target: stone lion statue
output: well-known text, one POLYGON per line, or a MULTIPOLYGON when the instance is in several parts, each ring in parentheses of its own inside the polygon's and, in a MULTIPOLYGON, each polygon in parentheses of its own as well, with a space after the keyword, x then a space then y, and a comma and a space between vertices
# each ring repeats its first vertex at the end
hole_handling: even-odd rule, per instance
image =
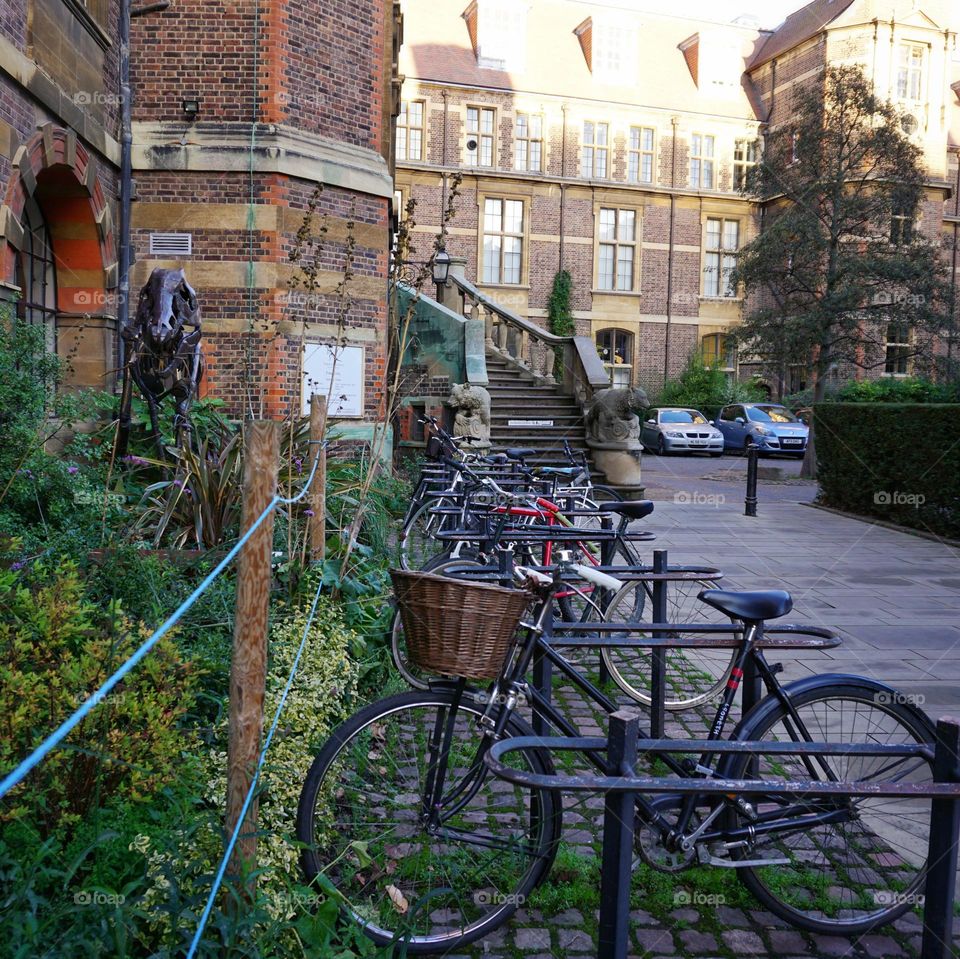
POLYGON ((608 444, 639 445, 640 423, 638 412, 650 405, 645 390, 637 388, 608 388, 595 392, 586 415, 586 428, 588 440, 596 444, 608 444))
POLYGON ((472 446, 490 447, 491 400, 488 391, 482 387, 466 384, 453 385, 447 404, 455 410, 454 435, 458 437, 470 437, 473 441, 472 446))

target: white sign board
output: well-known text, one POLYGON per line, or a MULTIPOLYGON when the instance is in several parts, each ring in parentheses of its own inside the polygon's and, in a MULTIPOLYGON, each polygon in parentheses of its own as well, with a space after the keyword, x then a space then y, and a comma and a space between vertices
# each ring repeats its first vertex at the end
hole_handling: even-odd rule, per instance
POLYGON ((508 421, 508 427, 552 427, 554 424, 554 420, 536 419, 512 419, 508 421))
POLYGON ((309 413, 310 396, 314 393, 328 396, 328 416, 342 418, 363 417, 364 347, 346 346, 338 348, 325 344, 306 343, 304 347, 302 408, 304 415, 309 413))

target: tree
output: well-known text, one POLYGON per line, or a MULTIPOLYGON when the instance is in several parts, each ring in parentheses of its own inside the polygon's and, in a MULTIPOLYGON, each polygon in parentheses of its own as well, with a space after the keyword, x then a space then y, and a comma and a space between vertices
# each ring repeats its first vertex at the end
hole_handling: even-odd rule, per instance
POLYGON ((896 358, 918 371, 931 368, 934 336, 946 328, 949 314, 949 289, 940 248, 914 227, 924 192, 923 152, 903 133, 898 109, 878 97, 859 66, 828 67, 817 82, 796 89, 790 122, 771 128, 763 144, 762 159, 749 177, 746 189, 761 203, 762 227, 758 237, 742 249, 731 282, 744 287, 746 309, 736 337, 739 346, 781 379, 789 364, 813 367, 815 402, 824 398, 831 371, 842 365, 869 371, 887 363, 887 338, 904 344, 896 358))
MULTIPOLYGON (((566 270, 559 270, 555 276, 548 304, 548 327, 550 332, 559 336, 572 336, 576 331, 575 321, 571 309, 571 301, 572 281, 571 274, 566 270)), ((561 349, 557 347, 554 368, 554 377, 559 382, 563 383, 563 354, 561 349)))

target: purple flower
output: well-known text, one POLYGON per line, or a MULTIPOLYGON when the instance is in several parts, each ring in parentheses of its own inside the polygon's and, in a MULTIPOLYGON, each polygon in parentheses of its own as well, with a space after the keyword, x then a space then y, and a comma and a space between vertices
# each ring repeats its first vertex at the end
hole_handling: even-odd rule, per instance
POLYGON ((304 515, 309 517, 313 517, 316 513, 311 509, 305 509, 304 511, 304 515))
POLYGON ((10 569, 13 571, 18 571, 24 567, 25 563, 21 561, 16 562, 12 563, 10 569))
POLYGON ((79 472, 79 467, 75 466, 70 466, 67 470, 68 474, 74 475, 79 472))
POLYGON ((123 457, 123 460, 133 465, 146 466, 150 465, 148 460, 132 454, 123 457))

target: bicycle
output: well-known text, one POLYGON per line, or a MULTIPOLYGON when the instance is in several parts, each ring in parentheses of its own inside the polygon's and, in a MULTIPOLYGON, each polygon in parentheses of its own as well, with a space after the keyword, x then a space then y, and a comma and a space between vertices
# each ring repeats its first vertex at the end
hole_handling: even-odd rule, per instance
MULTIPOLYGON (((469 575, 479 567, 498 568, 502 549, 514 549, 516 562, 541 568, 551 565, 551 552, 558 525, 568 513, 556 503, 532 492, 512 492, 501 487, 492 477, 478 475, 463 465, 463 475, 473 480, 477 488, 489 493, 501 520, 514 519, 526 525, 500 524, 482 541, 479 521, 465 518, 470 515, 469 499, 445 516, 439 508, 434 538, 440 545, 455 541, 457 549, 436 554, 424 563, 421 570, 447 576, 469 575), (542 555, 533 555, 531 542, 512 543, 511 536, 530 535, 538 518, 548 524, 542 530, 542 555)), ((672 711, 690 709, 716 698, 726 685, 733 665, 733 654, 710 649, 669 650, 665 664, 670 692, 664 707, 672 711)), ((638 622, 653 605, 653 588, 651 582, 642 579, 622 585, 616 592, 601 592, 595 602, 575 588, 558 597, 558 615, 562 621, 575 622, 601 617, 605 622, 638 622)), ((641 568, 640 558, 627 535, 628 523, 649 516, 655 505, 648 501, 605 503, 586 511, 597 517, 619 517, 619 526, 608 534, 610 565, 623 567, 623 573, 641 568)), ((648 707, 652 697, 644 679, 650 675, 650 654, 641 650, 604 647, 600 652, 611 679, 635 701, 648 707)), ((696 594, 711 584, 700 579, 672 583, 667 595, 667 616, 670 622, 685 623, 697 612, 696 594)), ((391 625, 391 654, 398 671, 413 688, 426 689, 430 677, 410 664, 404 647, 403 624, 398 611, 391 625)), ((596 566, 599 558, 586 546, 602 534, 595 530, 577 534, 584 559, 596 566)))
MULTIPOLYGON (((538 602, 519 642, 508 647, 493 684, 483 692, 466 686, 469 675, 371 704, 336 729, 311 765, 298 806, 297 837, 304 845, 302 864, 308 882, 318 881, 338 902, 344 915, 378 944, 402 943, 413 954, 450 951, 481 938, 505 922, 549 872, 562 831, 563 801, 555 789, 520 786, 491 777, 483 758, 493 741, 534 732, 520 712, 527 704, 565 737, 580 731, 524 678, 535 655, 544 656, 607 714, 618 707, 543 638, 543 628, 567 572, 604 585, 602 572, 562 562, 551 578, 525 568, 517 571, 538 602)), ((637 858, 657 870, 676 873, 696 863, 733 868, 764 907, 797 927, 819 933, 852 935, 889 923, 911 907, 923 880, 931 808, 926 800, 879 801, 796 796, 676 795, 637 799, 637 858)), ((925 715, 886 684, 850 675, 815 676, 782 686, 762 653, 764 623, 788 614, 793 602, 786 591, 744 592, 706 590, 700 598, 737 620, 737 662, 710 729, 710 740, 722 738, 744 669, 752 663, 769 691, 738 723, 730 738, 751 741, 932 743, 934 729, 925 715)), ((864 781, 930 779, 931 747, 920 760, 807 754, 793 760, 806 779, 864 781), (850 771, 857 758, 866 759, 862 768, 850 771)), ((685 756, 665 752, 646 755, 682 778, 783 778, 789 757, 685 756)), ((550 776, 555 768, 547 751, 533 746, 510 754, 509 763, 550 776)), ((588 760, 605 774, 605 756, 586 752, 588 760)), ((476 666, 474 678, 492 675, 476 666)))

